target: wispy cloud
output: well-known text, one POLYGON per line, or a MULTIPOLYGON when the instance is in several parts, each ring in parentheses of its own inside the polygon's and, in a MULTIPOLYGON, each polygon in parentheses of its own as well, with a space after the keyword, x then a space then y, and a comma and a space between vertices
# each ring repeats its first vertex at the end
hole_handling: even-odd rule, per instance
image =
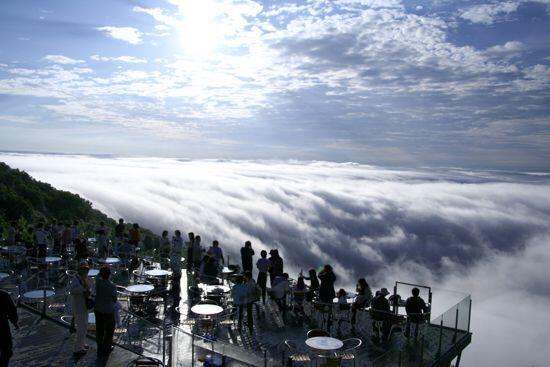
POLYGON ((85 63, 85 61, 76 59, 74 59, 61 55, 48 55, 43 58, 43 59, 50 62, 58 64, 68 65, 72 65, 85 63))
POLYGON ((105 26, 100 27, 95 28, 104 33, 109 37, 129 43, 135 45, 142 43, 142 37, 143 33, 136 28, 132 27, 125 27, 105 26))
POLYGON ((132 63, 136 64, 143 63, 147 63, 147 60, 143 58, 140 58, 132 56, 124 56, 110 57, 97 55, 93 55, 89 58, 95 61, 110 62, 117 62, 132 63))

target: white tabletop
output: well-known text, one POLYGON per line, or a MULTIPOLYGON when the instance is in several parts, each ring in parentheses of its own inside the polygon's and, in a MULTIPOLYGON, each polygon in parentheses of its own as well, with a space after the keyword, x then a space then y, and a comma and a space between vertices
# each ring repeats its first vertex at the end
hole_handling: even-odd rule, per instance
POLYGON ((330 337, 314 337, 306 339, 305 343, 311 348, 319 350, 327 350, 325 351, 335 350, 339 349, 343 347, 343 342, 338 339, 330 337))
MULTIPOLYGON (((44 298, 44 290, 35 290, 33 291, 29 291, 23 294, 24 298, 35 299, 40 299, 44 298)), ((46 290, 45 293, 46 299, 55 295, 55 292, 50 290, 46 290)))
POLYGON ((135 293, 144 293, 152 291, 154 288, 154 286, 153 285, 145 284, 139 284, 135 285, 131 285, 125 288, 130 292, 135 293))
POLYGON ((88 324, 95 324, 96 320, 95 319, 95 314, 94 312, 90 312, 89 314, 88 312, 88 324))
POLYGON ((227 267, 223 267, 222 272, 224 274, 230 274, 235 272, 235 270, 233 269, 231 269, 227 267))
POLYGON ((45 262, 48 263, 53 263, 61 261, 62 259, 61 257, 53 256, 48 256, 50 257, 45 257, 45 262))
POLYGON ((172 274, 172 272, 168 270, 158 269, 154 269, 150 270, 147 270, 143 273, 149 276, 153 276, 157 277, 167 276, 172 274))
POLYGON ((231 290, 229 286, 223 285, 213 285, 199 284, 199 287, 208 293, 213 292, 217 289, 220 289, 224 292, 222 293, 227 293, 231 290))
POLYGON ((3 251, 12 252, 16 252, 21 253, 26 252, 26 248, 25 246, 13 245, 11 246, 5 246, 1 248, 3 251))
MULTIPOLYGON (((354 298, 346 298, 346 302, 349 304, 352 304, 354 302, 354 298)), ((338 304, 339 299, 337 297, 333 299, 333 303, 338 304)))
POLYGON ((102 258, 97 260, 98 262, 108 264, 112 264, 119 263, 121 259, 113 257, 109 257, 107 258, 102 258))
POLYGON ((88 272, 88 276, 90 277, 94 277, 98 275, 99 273, 99 269, 90 269, 88 272))
POLYGON ((9 277, 10 275, 8 273, 0 272, 0 279, 4 279, 9 277))
POLYGON ((223 308, 219 306, 210 304, 199 304, 199 305, 192 306, 191 311, 196 314, 206 316, 215 315, 221 313, 223 310, 223 308))

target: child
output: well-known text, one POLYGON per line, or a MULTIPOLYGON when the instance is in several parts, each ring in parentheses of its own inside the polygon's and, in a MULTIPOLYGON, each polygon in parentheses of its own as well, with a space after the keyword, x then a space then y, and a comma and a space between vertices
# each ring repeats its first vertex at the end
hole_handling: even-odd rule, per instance
POLYGON ((340 289, 337 294, 338 302, 338 304, 347 304, 347 294, 345 290, 344 289, 340 289))

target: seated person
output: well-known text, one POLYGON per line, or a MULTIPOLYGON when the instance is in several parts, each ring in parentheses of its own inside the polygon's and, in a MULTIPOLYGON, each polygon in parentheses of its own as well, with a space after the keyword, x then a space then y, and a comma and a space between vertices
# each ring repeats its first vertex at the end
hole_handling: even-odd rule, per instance
POLYGON ((368 284, 364 278, 360 278, 357 283, 356 287, 357 295, 352 305, 352 316, 351 321, 353 327, 357 319, 356 318, 357 310, 363 308, 368 307, 373 297, 372 292, 368 284))
MULTIPOLYGON (((405 307, 407 314, 407 325, 405 334, 407 337, 410 333, 410 323, 420 324, 425 322, 426 318, 429 313, 429 309, 423 299, 419 295, 420 291, 416 287, 412 289, 412 297, 407 298, 405 307)), ((415 338, 418 334, 418 326, 415 329, 415 338)))
POLYGON ((218 273, 218 266, 212 252, 208 251, 206 255, 203 258, 200 267, 199 274, 201 278, 208 282, 212 281, 217 279, 218 273))
POLYGON ((302 315, 300 316, 305 316, 304 312, 303 303, 305 301, 308 290, 308 288, 304 280, 304 276, 299 276, 296 284, 292 289, 292 298, 294 313, 302 315))
POLYGON ((340 288, 336 296, 338 300, 337 303, 340 304, 346 305, 347 303, 347 292, 342 288, 340 288))
POLYGON ((285 297, 287 293, 290 289, 289 287, 289 283, 288 279, 289 277, 288 273, 284 273, 276 278, 281 278, 276 280, 275 285, 271 288, 270 293, 272 297, 278 305, 281 311, 286 312, 286 306, 285 297))
POLYGON ((389 293, 387 288, 382 288, 372 300, 371 303, 371 310, 375 312, 373 312, 373 317, 374 321, 382 321, 382 341, 384 342, 387 340, 391 326, 389 318, 390 314, 390 305, 388 299, 385 298, 389 293))

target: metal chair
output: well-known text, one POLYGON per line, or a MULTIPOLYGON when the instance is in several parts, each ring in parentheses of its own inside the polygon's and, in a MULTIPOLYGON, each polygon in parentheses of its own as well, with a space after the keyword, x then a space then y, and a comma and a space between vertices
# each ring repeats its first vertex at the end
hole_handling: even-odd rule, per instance
POLYGON ((284 343, 287 349, 288 349, 289 355, 287 359, 293 366, 294 364, 295 363, 309 363, 311 362, 311 358, 308 354, 298 350, 296 341, 290 340, 285 340, 284 343))
POLYGON ((321 329, 312 329, 307 332, 307 338, 320 337, 328 337, 329 335, 330 334, 326 331, 321 329))
POLYGON ((351 338, 343 340, 343 346, 337 354, 343 361, 353 361, 355 367, 356 361, 356 353, 362 344, 362 340, 358 338, 351 338))

